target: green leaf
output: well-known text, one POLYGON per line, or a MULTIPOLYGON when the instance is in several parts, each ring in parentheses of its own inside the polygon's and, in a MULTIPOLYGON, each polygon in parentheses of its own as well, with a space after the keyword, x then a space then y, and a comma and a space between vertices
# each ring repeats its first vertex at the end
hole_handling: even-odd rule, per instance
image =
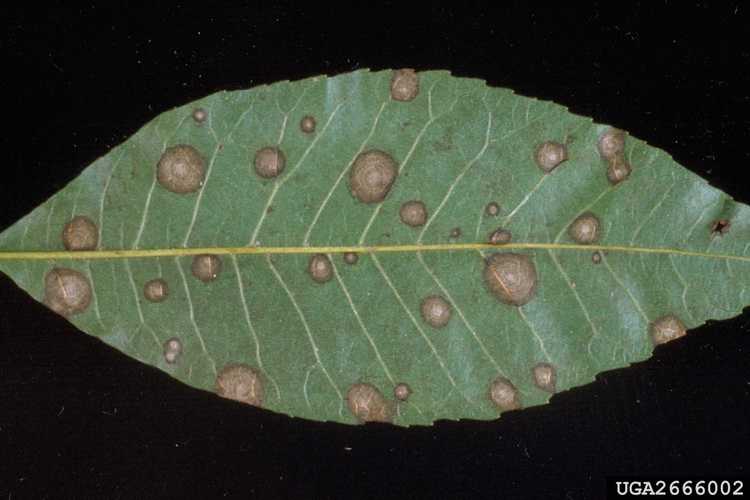
MULTIPOLYGON (((597 373, 644 359, 653 351, 653 324, 666 316, 678 318, 687 328, 737 315, 748 301, 746 284, 750 278, 750 210, 676 163, 666 153, 628 135, 622 153, 607 161, 597 148, 601 137, 613 129, 568 112, 565 108, 439 71, 420 72, 418 94, 409 101, 409 72, 396 82, 401 101, 391 97, 393 71, 359 72, 215 94, 158 116, 131 138, 85 169, 73 182, 0 235, 0 268, 36 299, 57 309, 77 293, 55 267, 80 271, 93 292, 90 304, 67 318, 80 329, 192 386, 215 391, 217 375, 228 365, 247 364, 259 378, 246 381, 245 400, 276 412, 317 420, 357 423, 348 403, 359 403, 360 420, 390 420, 399 425, 428 424, 437 419, 496 419, 499 409, 489 396, 493 381, 509 380, 522 407, 546 403, 552 387, 535 383, 533 368, 554 370, 556 392, 591 382, 597 373), (526 255, 536 270, 536 290, 522 306, 503 304, 485 281, 486 258, 497 253, 526 255), (398 175, 383 202, 362 203, 351 192, 350 171, 357 155, 375 149, 389 154, 397 164, 398 175), (205 180, 197 191, 182 194, 169 191, 157 179, 157 162, 175 145, 191 145, 205 159, 205 180), (100 242, 92 251, 66 251, 61 233, 73 216, 87 216, 100 242), (285 158, 285 167, 278 177, 262 178, 253 167, 257 150, 278 146, 285 158), (600 237, 592 245, 571 240, 569 225, 587 211, 600 220, 600 237), (538 146, 547 140, 565 145, 568 159, 546 174, 534 161, 538 146), (429 296, 440 296, 452 312, 445 327, 432 326, 422 317, 421 304, 429 296), (195 254, 216 253, 223 264, 215 279, 204 283, 191 273, 195 254), (400 206, 408 200, 422 200, 428 213, 425 225, 413 227, 400 221, 400 206), (307 266, 314 254, 327 254, 333 266, 329 281, 314 282, 307 266), (167 282, 169 294, 161 303, 145 299, 144 285, 157 277, 167 282), (611 163, 632 165, 631 175, 615 185, 607 179, 611 163), (511 244, 493 247, 485 242, 498 227, 512 232, 511 244), (397 403, 393 388, 403 382, 412 389, 407 401, 397 403), (345 263, 344 252, 360 250, 356 264, 345 263), (63 283, 66 296, 52 300, 53 289, 63 283), (194 118, 196 108, 206 111, 204 122, 194 118), (495 216, 487 206, 494 201, 500 208, 495 216)), ((225 371, 222 388, 239 380, 225 371)))

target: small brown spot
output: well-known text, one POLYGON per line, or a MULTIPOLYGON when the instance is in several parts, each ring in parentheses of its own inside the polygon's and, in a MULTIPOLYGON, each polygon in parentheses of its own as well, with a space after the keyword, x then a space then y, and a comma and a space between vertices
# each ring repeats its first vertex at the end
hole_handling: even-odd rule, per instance
POLYGON ((277 147, 264 147, 256 152, 254 163, 256 172, 260 177, 268 179, 276 177, 281 174, 285 167, 286 159, 284 153, 277 147))
POLYGON ((179 358, 182 353, 182 343, 177 337, 172 337, 165 342, 163 348, 163 353, 165 360, 168 364, 175 364, 179 358))
POLYGON ((162 302, 167 298, 169 291, 167 282, 163 278, 158 278, 146 282, 144 286, 144 295, 146 299, 152 302, 162 302))
POLYGON ((222 262, 219 256, 211 254, 202 254, 194 256, 191 269, 194 276, 205 283, 215 280, 222 270, 222 262))
POLYGON ((720 219, 713 222, 711 226, 711 232, 712 236, 720 236, 725 234, 729 232, 731 226, 731 222, 727 219, 720 219))
POLYGON ((67 250, 71 251, 92 250, 96 249, 98 242, 98 229, 95 223, 88 217, 79 215, 74 217, 63 227, 62 238, 64 246, 67 250))
POLYGON ((461 237, 462 233, 462 231, 460 227, 456 227, 451 230, 449 234, 450 238, 455 239, 457 239, 461 237))
POLYGON ((88 278, 78 271, 66 268, 54 268, 45 275, 45 284, 44 303, 51 309, 57 313, 66 316, 76 314, 85 311, 91 302, 92 294, 91 287, 88 278))
POLYGON ((391 82, 391 95, 394 100, 404 102, 413 100, 419 94, 419 77, 414 69, 405 68, 405 69, 394 70, 391 82))
POLYGON ((490 383, 489 390, 489 400, 501 411, 507 411, 519 409, 522 407, 519 399, 518 391, 511 381, 504 377, 499 376, 490 383))
POLYGON ((312 116, 308 115, 303 117, 300 123, 300 129, 305 133, 310 134, 314 132, 316 128, 316 119, 312 116))
POLYGON ((489 290, 497 299, 506 304, 520 306, 529 302, 535 295, 537 283, 537 276, 534 264, 528 256, 514 253, 495 253, 486 259, 486 265, 484 271, 484 280, 489 290))
POLYGON ((425 205, 422 201, 413 200, 403 203, 400 209, 400 217, 402 222, 410 226, 415 227, 423 226, 426 222, 428 214, 425 205))
POLYGON ((406 401, 410 396, 412 392, 410 386, 405 383, 400 383, 395 386, 394 391, 394 396, 397 400, 402 401, 406 401))
POLYGON ((378 150, 370 150, 359 154, 353 164, 350 175, 350 189, 355 198, 364 203, 378 203, 384 200, 396 179, 398 171, 395 161, 389 154, 378 150))
POLYGON ((607 171, 607 178, 611 184, 615 185, 627 179, 630 175, 632 171, 632 168, 626 160, 620 155, 610 159, 607 171))
POLYGON ((485 210, 485 215, 490 216, 496 216, 498 215, 500 211, 500 207, 498 203, 494 202, 491 202, 486 205, 485 210))
POLYGON ((663 344, 684 336, 686 333, 686 327, 678 317, 670 314, 670 315, 663 316, 653 322, 650 326, 650 333, 652 340, 655 345, 663 344))
POLYGON ((566 146, 560 143, 551 141, 547 141, 542 143, 536 148, 534 157, 537 164, 545 173, 548 173, 555 169, 560 164, 568 159, 566 146))
POLYGON ((610 128, 601 135, 598 142, 598 149, 602 158, 610 160, 622 154, 624 150, 625 140, 625 133, 619 129, 610 128))
POLYGON ((533 374, 535 385, 545 391, 552 393, 556 393, 556 370, 554 366, 548 363, 540 363, 533 367, 533 374))
POLYGON ((568 231, 569 235, 576 243, 583 244, 591 244, 597 242, 600 236, 600 229, 601 225, 599 220, 592 212, 585 212, 577 217, 570 226, 568 231))
POLYGON ((216 379, 216 384, 215 388, 216 392, 219 396, 237 401, 258 407, 262 407, 264 396, 264 386, 261 373, 257 370, 245 364, 227 364, 219 373, 216 379))
POLYGON ((203 185, 206 167, 202 155, 193 147, 189 145, 176 145, 165 150, 157 165, 157 181, 165 188, 172 192, 180 194, 195 192, 203 185))
POLYGON ((500 245, 510 243, 512 239, 512 233, 508 230, 498 228, 490 234, 488 239, 489 243, 494 244, 500 245))
POLYGON ((201 124, 206 120, 208 115, 206 111, 202 108, 197 108, 192 112, 192 117, 193 119, 197 124, 201 124))
POLYGON ((591 256, 593 264, 597 264, 601 263, 602 259, 602 256, 600 252, 598 251, 594 251, 591 256))
POLYGON ((357 253, 353 252, 345 252, 343 256, 344 261, 348 264, 353 265, 357 263, 359 258, 357 253))
POLYGON ((421 313, 425 322, 434 328, 441 328, 448 324, 452 315, 452 309, 450 304, 442 297, 438 295, 432 295, 425 298, 421 304, 421 313))
POLYGON ((310 257, 308 268, 308 273, 315 282, 320 283, 328 282, 333 277, 333 270, 331 262, 327 256, 323 254, 315 254, 310 257))
POLYGON ((384 422, 388 423, 392 421, 392 409, 391 405, 377 388, 370 384, 366 383, 358 383, 352 385, 348 391, 346 397, 348 406, 352 414, 361 422, 384 422))

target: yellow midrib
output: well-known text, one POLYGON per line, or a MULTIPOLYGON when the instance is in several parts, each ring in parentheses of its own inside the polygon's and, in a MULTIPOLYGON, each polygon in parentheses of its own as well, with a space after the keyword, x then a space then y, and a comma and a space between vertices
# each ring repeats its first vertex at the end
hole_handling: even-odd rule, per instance
POLYGON ((0 252, 0 260, 61 260, 118 259, 187 256, 202 254, 231 255, 304 254, 327 254, 353 252, 360 253, 434 252, 442 251, 534 249, 618 252, 649 254, 665 254, 692 257, 750 262, 750 256, 710 253, 672 248, 607 245, 590 245, 555 243, 512 243, 501 245, 495 245, 487 243, 468 243, 466 244, 380 245, 372 246, 341 246, 269 247, 258 246, 254 247, 213 247, 191 248, 147 249, 74 251, 20 251, 0 252))

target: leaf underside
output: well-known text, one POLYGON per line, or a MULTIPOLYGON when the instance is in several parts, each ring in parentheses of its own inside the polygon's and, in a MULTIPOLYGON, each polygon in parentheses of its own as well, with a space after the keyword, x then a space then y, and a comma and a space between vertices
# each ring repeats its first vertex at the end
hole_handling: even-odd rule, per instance
POLYGON ((515 250, 531 257, 539 278, 535 297, 522 308, 503 304, 489 292, 482 279, 486 250, 451 250, 426 252, 362 253, 354 266, 333 252, 334 277, 320 285, 306 272, 310 254, 222 255, 223 267, 216 280, 204 284, 191 274, 192 257, 0 259, 0 269, 37 300, 43 300, 45 275, 55 266, 78 270, 90 279, 95 298, 86 310, 67 318, 80 329, 190 385, 214 391, 217 372, 230 363, 244 363, 261 372, 265 393, 263 408, 301 418, 356 423, 345 398, 352 383, 372 383, 392 405, 395 425, 428 424, 438 419, 493 419, 499 412, 488 396, 490 382, 501 375, 514 383, 523 407, 546 403, 552 394, 535 386, 531 368, 544 361, 555 367, 557 392, 588 383, 598 373, 644 359, 653 351, 648 325, 659 317, 673 313, 689 328, 739 314, 748 301, 750 210, 673 161, 668 154, 628 135, 624 155, 634 169, 628 179, 614 186, 607 180, 607 165, 597 150, 598 138, 610 128, 569 112, 563 107, 439 71, 420 72, 417 98, 404 102, 391 99, 391 71, 359 72, 219 93, 159 115, 125 142, 89 166, 74 181, 0 235, 1 252, 61 251, 61 229, 75 214, 88 216, 100 230, 99 250, 261 246, 276 247, 442 244, 485 242, 489 233, 500 227, 511 230, 514 242, 547 243, 549 248, 515 250), (348 170, 360 151, 382 149, 397 161, 399 177, 383 203, 363 204, 351 195, 348 170), (206 158, 207 175, 201 190, 186 195, 169 192, 156 181, 156 165, 167 146, 190 144, 206 158), (640 252, 602 251, 601 263, 592 262, 592 250, 555 248, 556 243, 572 243, 567 228, 577 216, 589 210, 602 221, 600 245, 638 247, 640 252), (253 166, 256 150, 277 145, 286 156, 286 168, 275 180, 258 177, 253 166), (419 304, 429 295, 441 295, 453 306, 447 326, 435 329, 423 320, 419 304), (567 145, 568 159, 548 175, 534 163, 535 148, 545 140, 567 145), (408 200, 423 200, 429 217, 426 225, 414 228, 401 223, 398 209, 408 200), (168 300, 156 304, 143 298, 143 284, 159 276, 169 284, 168 300), (183 352, 175 364, 165 362, 164 343, 172 337, 181 340, 183 352), (407 402, 394 403, 393 387, 406 382, 413 391, 407 402), (317 120, 314 133, 302 132, 299 122, 308 114, 317 120), (722 218, 731 223, 726 234, 712 231, 713 222, 722 218), (204 123, 191 117, 197 107, 208 112, 204 123), (500 204, 498 216, 484 213, 489 202, 500 204), (697 254, 648 252, 667 247, 697 254))

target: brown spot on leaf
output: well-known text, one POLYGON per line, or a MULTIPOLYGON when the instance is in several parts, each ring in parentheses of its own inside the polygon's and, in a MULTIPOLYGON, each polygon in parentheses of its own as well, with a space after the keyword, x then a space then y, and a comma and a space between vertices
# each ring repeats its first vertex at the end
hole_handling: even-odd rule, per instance
POLYGON ((720 236, 725 234, 729 232, 731 226, 731 222, 727 219, 720 219, 714 221, 711 225, 711 232, 712 236, 720 236))
POLYGON ((216 392, 219 396, 237 401, 258 407, 262 407, 265 394, 264 389, 264 385, 261 373, 257 370, 245 364, 227 364, 219 373, 216 379, 216 384, 215 388, 216 392))
POLYGON ((597 264, 601 263, 602 259, 602 256, 600 252, 598 251, 594 251, 591 256, 593 264, 597 264))
POLYGON ((499 245, 510 243, 512 239, 512 233, 508 230, 498 228, 491 233, 488 239, 489 243, 499 245))
POLYGON ((284 153, 277 147, 264 147, 256 152, 254 163, 256 173, 261 177, 267 179, 274 178, 281 174, 285 167, 286 161, 284 153))
POLYGON ((417 200, 413 200, 403 203, 400 209, 400 217, 402 222, 410 226, 415 227, 423 226, 426 223, 428 214, 424 202, 417 200))
POLYGON ((206 167, 204 158, 195 148, 189 145, 176 145, 165 150, 157 165, 157 179, 160 185, 172 192, 180 194, 195 192, 203 185, 206 167))
POLYGON ((62 238, 64 246, 67 250, 72 251, 92 250, 96 249, 98 242, 98 229, 95 223, 89 217, 79 215, 72 218, 64 227, 62 233, 62 238))
POLYGON ((621 154, 610 159, 607 171, 607 178, 611 184, 615 185, 627 179, 630 175, 633 169, 621 154))
POLYGON ((85 275, 78 271, 66 268, 54 268, 46 274, 45 279, 44 302, 48 307, 57 313, 66 316, 76 314, 85 311, 91 302, 92 296, 92 290, 88 279, 85 275))
POLYGON ((686 333, 686 327, 679 318, 671 314, 660 317, 650 325, 650 335, 652 340, 655 345, 663 344, 684 336, 686 333))
POLYGON ((192 274, 201 281, 205 283, 215 280, 222 270, 222 262, 219 256, 211 254, 202 254, 194 256, 191 268, 192 274))
POLYGON ((567 149, 565 145, 554 141, 547 141, 542 143, 536 148, 534 157, 537 164, 545 173, 549 173, 568 158, 567 153, 567 149))
POLYGON ((405 383, 400 383, 395 386, 394 391, 394 396, 397 400, 402 401, 406 401, 410 396, 412 391, 409 385, 405 383))
POLYGON ((533 374, 535 385, 545 391, 552 393, 556 393, 556 370, 554 366, 548 363, 540 363, 533 367, 533 374))
POLYGON ((486 259, 486 265, 484 271, 484 281, 489 290, 497 299, 506 304, 520 306, 529 302, 535 295, 537 283, 537 276, 535 266, 531 259, 525 255, 513 253, 495 253, 486 259))
POLYGON ((491 202, 486 205, 485 210, 485 215, 489 216, 493 216, 493 217, 498 215, 500 211, 500 207, 498 203, 494 202, 491 202))
POLYGON ((570 236, 576 243, 583 244, 592 244, 599 240, 601 225, 599 219, 592 212, 585 212, 577 217, 569 227, 568 232, 570 236))
POLYGON ((177 337, 172 337, 165 342, 163 348, 163 353, 165 361, 169 364, 175 364, 181 355, 182 353, 182 343, 177 337))
POLYGON ((405 69, 394 70, 391 82, 391 95, 394 100, 404 102, 413 100, 419 94, 419 77, 414 69, 405 68, 405 69))
POLYGON ((144 286, 144 295, 146 299, 152 302, 161 302, 165 300, 169 293, 168 283, 163 278, 158 278, 146 282, 144 286))
POLYGON ((364 203, 378 203, 384 200, 396 179, 398 171, 395 161, 389 154, 378 150, 369 150, 358 155, 351 169, 350 180, 350 189, 355 198, 364 203))
POLYGON ((490 384, 488 394, 490 401, 501 411, 508 411, 522 408, 521 407, 518 391, 511 381, 504 377, 498 375, 490 384))
POLYGON ((314 132, 316 128, 316 119, 312 116, 308 115, 303 117, 300 123, 300 129, 305 133, 310 134, 314 132))
POLYGON ((315 282, 320 283, 328 282, 333 277, 333 271, 332 264, 327 255, 321 254, 315 254, 310 257, 308 267, 308 273, 315 282))
POLYGON ((601 157, 607 160, 610 160, 622 154, 624 150, 625 140, 625 133, 622 131, 614 128, 610 128, 601 135, 598 142, 598 149, 601 157))
POLYGON ((457 239, 461 237, 462 233, 462 231, 460 227, 456 227, 451 230, 449 234, 450 238, 455 239, 457 239))
POLYGON ((207 119, 208 113, 202 108, 195 108, 192 113, 192 117, 195 122, 200 125, 201 124, 207 119))
POLYGON ((350 265, 353 265, 357 263, 359 258, 357 253, 353 252, 345 252, 343 256, 344 262, 350 265))
POLYGON ((421 313, 425 322, 434 328, 441 328, 448 324, 452 315, 452 309, 450 304, 442 297, 438 295, 432 295, 425 298, 421 304, 421 313))
POLYGON ((384 422, 388 423, 392 421, 392 406, 378 389, 372 385, 367 383, 358 383, 352 385, 348 391, 346 397, 348 406, 352 414, 361 422, 384 422))

